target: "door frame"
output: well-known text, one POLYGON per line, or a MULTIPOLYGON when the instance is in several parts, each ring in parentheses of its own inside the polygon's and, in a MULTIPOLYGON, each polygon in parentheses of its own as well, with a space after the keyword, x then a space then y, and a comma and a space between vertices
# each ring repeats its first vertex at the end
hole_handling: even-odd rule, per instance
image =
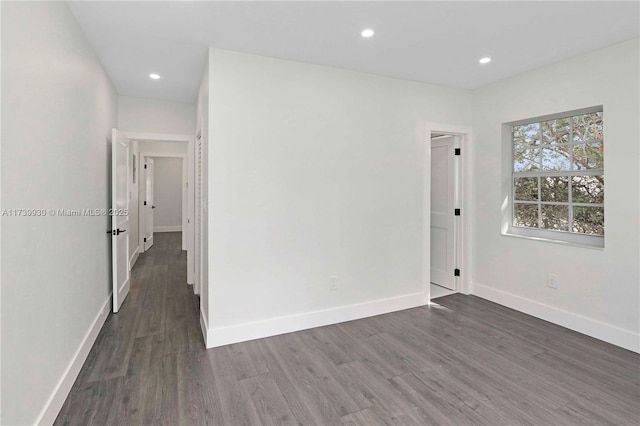
MULTIPOLYGON (((194 228, 194 181, 193 156, 194 136, 191 134, 171 134, 155 133, 133 132, 126 132, 126 139, 130 140, 150 142, 184 142, 188 144, 187 149, 187 154, 176 154, 140 152, 138 157, 139 165, 138 169, 140 178, 142 177, 144 158, 143 154, 157 157, 168 156, 185 156, 187 165, 183 162, 183 180, 186 172, 187 200, 186 205, 186 215, 187 223, 185 229, 184 222, 185 215, 183 218, 183 237, 186 229, 187 273, 187 283, 192 285, 194 282, 194 271, 195 267, 194 256, 195 247, 194 228)), ((139 194, 138 198, 139 208, 138 212, 140 213, 141 196, 139 194)), ((185 208, 183 203, 183 213, 185 208)), ((139 226, 139 235, 141 229, 139 226)))
MULTIPOLYGON (((189 219, 188 216, 188 191, 189 187, 188 182, 188 154, 164 153, 147 151, 139 153, 140 171, 140 176, 146 178, 146 170, 144 166, 147 158, 182 158, 181 208, 182 212, 181 224, 182 230, 188 230, 189 219)), ((144 240, 145 215, 138 214, 138 220, 139 242, 144 240)), ((182 232, 182 250, 187 250, 187 232, 182 232)), ((144 201, 140 195, 138 198, 138 212, 141 212, 144 207, 144 201)))
POLYGON ((461 150, 460 158, 454 161, 454 178, 456 183, 454 187, 454 196, 455 208, 461 208, 461 215, 455 218, 455 255, 456 263, 455 267, 461 270, 460 276, 454 277, 456 289, 459 293, 471 294, 471 238, 470 234, 471 224, 471 216, 469 212, 471 205, 472 186, 471 179, 472 135, 471 127, 457 125, 427 122, 425 126, 425 146, 423 182, 423 218, 424 222, 423 233, 423 291, 426 297, 426 305, 431 303, 430 285, 431 281, 430 261, 431 255, 431 142, 431 133, 444 133, 459 137, 458 143, 461 150))

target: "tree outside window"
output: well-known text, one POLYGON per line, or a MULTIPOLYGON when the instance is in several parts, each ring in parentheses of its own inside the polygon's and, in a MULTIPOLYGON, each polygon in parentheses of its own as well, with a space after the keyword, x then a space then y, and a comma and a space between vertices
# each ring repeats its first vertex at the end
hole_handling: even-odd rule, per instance
POLYGON ((513 156, 512 185, 513 207, 512 226, 517 227, 595 236, 604 236, 604 154, 603 111, 595 111, 587 113, 516 125, 512 127, 512 152, 513 156))

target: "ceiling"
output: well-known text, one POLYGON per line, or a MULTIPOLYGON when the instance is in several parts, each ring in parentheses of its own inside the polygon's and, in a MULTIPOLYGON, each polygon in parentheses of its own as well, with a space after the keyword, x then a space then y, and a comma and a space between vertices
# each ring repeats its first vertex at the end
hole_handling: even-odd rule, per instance
POLYGON ((191 103, 195 102, 209 46, 441 85, 472 89, 542 66, 639 36, 640 22, 640 3, 636 1, 498 2, 473 1, 469 2, 386 1, 260 2, 175 1, 163 2, 86 1, 69 3, 71 9, 121 95, 162 99, 191 103), (366 28, 375 29, 375 35, 367 40, 359 33, 366 28), (480 65, 477 60, 485 56, 493 57, 492 63, 480 65), (160 74, 162 79, 152 81, 148 76, 153 72, 160 74))

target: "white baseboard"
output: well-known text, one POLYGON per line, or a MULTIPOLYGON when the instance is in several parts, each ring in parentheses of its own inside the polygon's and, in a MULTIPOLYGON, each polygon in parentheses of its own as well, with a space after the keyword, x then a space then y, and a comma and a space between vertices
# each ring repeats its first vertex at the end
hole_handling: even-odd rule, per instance
POLYGON ((635 352, 640 353, 640 334, 573 313, 550 306, 481 284, 474 283, 472 287, 472 294, 482 298, 567 328, 572 330, 609 343, 635 352))
POLYGON ((426 295, 421 292, 396 297, 310 312, 266 319, 261 321, 250 322, 224 327, 211 328, 207 330, 206 339, 206 346, 210 348, 297 331, 378 315, 419 306, 426 305, 426 295))
POLYGON ((154 232, 160 232, 158 233, 165 232, 180 232, 182 231, 182 227, 183 226, 180 225, 176 226, 155 226, 154 228, 154 232))
POLYGON ((40 425, 52 425, 60 411, 85 361, 110 311, 111 305, 112 295, 110 294, 95 318, 76 352, 72 358, 70 363, 55 387, 52 393, 40 414, 35 424, 40 425))
POLYGON ((139 256, 139 248, 138 246, 129 260, 129 270, 132 270, 139 256))

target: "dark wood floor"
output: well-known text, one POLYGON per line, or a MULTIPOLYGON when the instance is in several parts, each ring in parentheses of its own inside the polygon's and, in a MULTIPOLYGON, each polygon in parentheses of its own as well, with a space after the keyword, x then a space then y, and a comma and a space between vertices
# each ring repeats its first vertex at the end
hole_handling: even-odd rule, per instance
POLYGON ((435 305, 208 350, 203 346, 198 317, 198 300, 185 283, 186 257, 180 250, 180 233, 156 234, 155 247, 140 257, 133 271, 131 291, 119 314, 109 316, 55 424, 278 425, 392 424, 397 425, 570 425, 593 424, 636 425, 640 423, 640 359, 638 355, 472 296, 454 295, 437 299, 435 305))

